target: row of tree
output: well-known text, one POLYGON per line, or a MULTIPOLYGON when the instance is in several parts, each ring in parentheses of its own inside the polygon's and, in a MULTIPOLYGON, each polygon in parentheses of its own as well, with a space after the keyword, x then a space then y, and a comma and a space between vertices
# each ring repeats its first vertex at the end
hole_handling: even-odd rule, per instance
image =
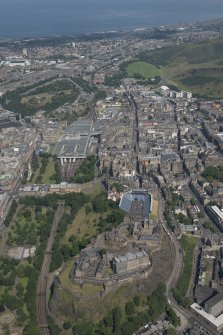
POLYGON ((192 236, 190 237, 185 235, 181 238, 180 242, 184 252, 183 263, 183 270, 179 279, 176 286, 175 286, 172 291, 175 299, 179 304, 186 308, 188 308, 190 304, 190 302, 187 296, 187 292, 189 287, 192 274, 194 250, 197 243, 197 238, 192 236))
POLYGON ((15 213, 18 206, 17 201, 15 200, 13 200, 7 216, 6 217, 4 223, 4 224, 7 228, 10 224, 12 220, 14 213, 15 213))

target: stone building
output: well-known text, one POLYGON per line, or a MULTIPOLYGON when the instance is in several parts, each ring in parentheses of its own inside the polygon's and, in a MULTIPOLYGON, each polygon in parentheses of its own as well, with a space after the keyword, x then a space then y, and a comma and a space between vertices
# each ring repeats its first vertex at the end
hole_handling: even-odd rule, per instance
POLYGON ((149 255, 146 251, 142 250, 144 251, 134 252, 129 252, 127 253, 123 256, 119 255, 114 257, 112 263, 113 271, 119 276, 125 275, 132 272, 136 272, 140 270, 147 269, 151 264, 150 260, 149 255))

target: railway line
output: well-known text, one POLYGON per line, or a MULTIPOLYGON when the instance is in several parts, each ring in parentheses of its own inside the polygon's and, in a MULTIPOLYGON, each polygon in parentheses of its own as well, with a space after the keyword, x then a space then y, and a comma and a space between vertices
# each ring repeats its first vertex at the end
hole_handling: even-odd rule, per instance
POLYGON ((65 170, 65 178, 68 180, 72 177, 74 176, 74 172, 76 168, 75 164, 70 162, 68 163, 67 164, 65 170))
POLYGON ((50 266, 52 255, 52 249, 56 234, 58 226, 62 217, 64 209, 64 205, 59 205, 56 211, 53 222, 49 238, 47 243, 47 247, 44 256, 42 267, 39 275, 36 294, 37 294, 37 319, 39 326, 41 335, 51 335, 48 325, 47 316, 47 309, 46 292, 48 276, 50 271, 50 266))
POLYGON ((66 162, 62 167, 60 163, 59 165, 60 173, 64 180, 68 181, 74 176, 75 170, 77 170, 80 165, 81 165, 82 161, 83 160, 78 160, 80 161, 72 162, 66 162))

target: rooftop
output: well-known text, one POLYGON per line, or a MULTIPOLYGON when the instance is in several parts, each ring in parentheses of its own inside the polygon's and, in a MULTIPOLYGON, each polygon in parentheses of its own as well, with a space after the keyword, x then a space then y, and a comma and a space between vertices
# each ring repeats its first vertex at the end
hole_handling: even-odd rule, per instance
POLYGON ((223 292, 220 293, 209 299, 206 303, 207 304, 209 308, 213 307, 217 304, 222 301, 222 307, 223 305, 223 292))
POLYGON ((61 157, 69 158, 70 157, 81 157, 86 156, 86 153, 88 141, 88 137, 78 137, 80 138, 72 139, 64 139, 60 141, 60 142, 56 144, 55 151, 56 155, 60 158, 61 157))
POLYGON ((223 219, 223 211, 218 208, 218 206, 214 205, 216 206, 211 206, 212 211, 221 219, 223 219))
POLYGON ((56 145, 55 150, 55 154, 56 154, 58 158, 85 158, 91 131, 92 130, 93 122, 90 120, 80 120, 74 122, 66 128, 58 143, 56 145))
POLYGON ((209 322, 213 325, 218 328, 222 326, 223 326, 223 314, 220 315, 216 318, 212 315, 206 312, 201 306, 196 303, 195 303, 190 306, 192 310, 196 311, 199 314, 209 322))
POLYGON ((92 128, 92 121, 88 120, 79 120, 77 121, 76 121, 71 124, 66 128, 65 132, 72 135, 83 134, 89 134, 92 128))
POLYGON ((133 209, 136 208, 140 207, 142 214, 143 218, 144 217, 148 216, 151 211, 152 203, 152 198, 151 194, 144 190, 132 190, 132 191, 124 193, 121 199, 119 206, 122 210, 130 214, 134 215, 134 213, 132 213, 133 209))
POLYGON ((115 261, 118 263, 120 263, 133 260, 142 258, 143 257, 148 256, 148 254, 143 250, 144 251, 133 252, 129 252, 124 255, 120 255, 115 257, 115 261))

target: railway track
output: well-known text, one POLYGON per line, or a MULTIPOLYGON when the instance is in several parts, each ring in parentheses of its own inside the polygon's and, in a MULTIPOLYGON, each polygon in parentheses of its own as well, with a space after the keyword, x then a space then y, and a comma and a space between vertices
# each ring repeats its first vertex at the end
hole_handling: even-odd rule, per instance
POLYGON ((67 166, 65 174, 66 175, 66 179, 69 180, 72 176, 73 178, 75 167, 74 163, 69 163, 71 162, 67 163, 67 166))
POLYGON ((40 335, 51 335, 48 325, 47 316, 47 309, 46 292, 48 276, 50 271, 50 266, 52 255, 52 248, 55 238, 58 226, 62 217, 64 209, 64 205, 59 205, 56 211, 52 225, 51 232, 47 243, 47 247, 45 251, 42 267, 39 275, 36 294, 37 294, 37 318, 40 330, 40 335))
POLYGON ((60 163, 59 165, 60 173, 64 180, 68 181, 73 177, 75 172, 79 167, 82 163, 84 161, 80 159, 75 162, 69 162, 67 161, 62 167, 60 163))

